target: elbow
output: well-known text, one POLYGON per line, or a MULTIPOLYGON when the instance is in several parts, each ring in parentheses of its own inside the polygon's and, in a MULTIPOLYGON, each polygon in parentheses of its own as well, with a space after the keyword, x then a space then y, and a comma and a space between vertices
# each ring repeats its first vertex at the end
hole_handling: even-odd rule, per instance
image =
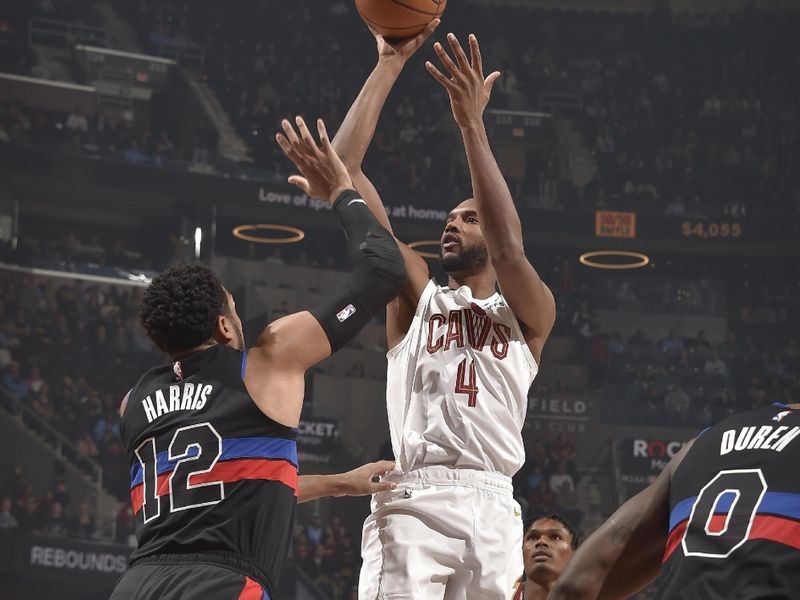
POLYGON ((361 246, 360 250, 371 275, 373 291, 386 303, 396 297, 406 285, 408 277, 404 259, 395 239, 388 231, 381 227, 370 232, 367 241, 361 246))

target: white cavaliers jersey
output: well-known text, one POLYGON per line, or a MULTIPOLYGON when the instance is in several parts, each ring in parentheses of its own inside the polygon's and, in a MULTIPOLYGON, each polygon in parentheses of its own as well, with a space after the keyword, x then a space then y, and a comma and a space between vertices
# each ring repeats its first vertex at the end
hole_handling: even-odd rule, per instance
POLYGON ((497 293, 484 300, 476 300, 467 286, 452 290, 431 280, 424 289, 409 330, 403 340, 388 352, 387 407, 393 448, 399 470, 404 473, 424 465, 442 465, 500 473, 510 477, 518 471, 525 459, 521 431, 526 414, 528 391, 537 373, 538 367, 526 343, 517 319, 503 297, 497 293))

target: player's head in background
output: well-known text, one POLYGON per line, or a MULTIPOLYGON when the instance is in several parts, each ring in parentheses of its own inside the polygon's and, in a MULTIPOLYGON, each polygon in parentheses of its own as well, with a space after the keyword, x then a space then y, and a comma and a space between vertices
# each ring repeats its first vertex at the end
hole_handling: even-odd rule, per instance
POLYGON ((149 338, 163 351, 176 358, 215 344, 227 345, 240 350, 244 349, 244 338, 241 321, 237 313, 232 295, 228 292, 209 268, 200 264, 183 264, 172 267, 155 277, 144 293, 140 309, 140 321, 149 338))
POLYGON ((477 205, 474 199, 470 198, 462 202, 449 212, 441 238, 440 249, 441 263, 445 272, 452 276, 470 276, 490 268, 488 252, 478 219, 477 210, 477 205))
POLYGON ((526 588, 525 598, 531 599, 540 596, 545 599, 547 594, 565 568, 572 557, 580 542, 578 531, 568 520, 557 514, 553 513, 535 517, 525 522, 523 542, 524 576, 523 584, 526 588))

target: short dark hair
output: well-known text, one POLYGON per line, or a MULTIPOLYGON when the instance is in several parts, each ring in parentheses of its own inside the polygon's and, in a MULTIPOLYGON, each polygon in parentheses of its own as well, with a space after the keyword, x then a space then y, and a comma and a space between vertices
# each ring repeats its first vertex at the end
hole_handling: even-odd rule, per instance
POLYGON ((551 513, 549 514, 538 515, 532 518, 526 519, 524 523, 523 532, 526 533, 533 523, 540 520, 553 520, 558 522, 563 525, 566 530, 571 534, 571 546, 573 550, 577 549, 580 543, 580 535, 578 531, 569 520, 557 513, 551 513))
POLYGON ((174 266, 155 277, 143 294, 139 315, 141 324, 149 338, 164 352, 175 353, 191 349, 198 346, 212 338, 215 321, 221 315, 228 315, 230 311, 223 286, 211 270, 204 265, 195 263, 174 266))

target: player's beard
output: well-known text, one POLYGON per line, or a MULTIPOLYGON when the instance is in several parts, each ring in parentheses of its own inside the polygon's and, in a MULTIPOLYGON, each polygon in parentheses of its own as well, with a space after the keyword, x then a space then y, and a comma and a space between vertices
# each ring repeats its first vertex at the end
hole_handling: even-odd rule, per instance
POLYGON ((488 263, 488 250, 485 243, 481 241, 468 248, 462 247, 460 253, 441 256, 441 264, 445 272, 449 274, 457 273, 474 272, 485 268, 488 263))
POLYGON ((237 327, 235 330, 236 336, 236 340, 238 345, 237 348, 243 351, 246 349, 245 341, 243 331, 241 327, 237 327))

